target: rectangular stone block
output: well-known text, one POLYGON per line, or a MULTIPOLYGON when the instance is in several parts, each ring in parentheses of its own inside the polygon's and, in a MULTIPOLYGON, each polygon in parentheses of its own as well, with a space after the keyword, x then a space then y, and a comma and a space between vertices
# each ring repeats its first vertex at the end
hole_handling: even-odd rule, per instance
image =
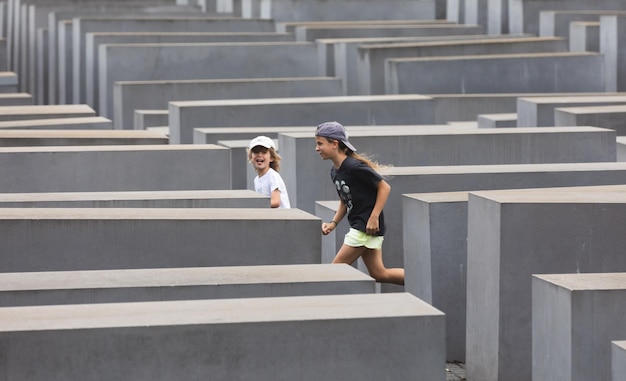
POLYGON ((572 94, 560 96, 552 96, 548 97, 540 96, 521 96, 517 100, 518 127, 540 127, 555 126, 555 109, 562 107, 575 107, 594 106, 615 105, 626 104, 626 93, 607 93, 603 94, 596 94, 576 95, 572 94))
POLYGON ((169 115, 170 137, 172 143, 191 143, 193 139, 193 129, 201 127, 294 126, 316 126, 322 122, 319 115, 329 115, 347 125, 432 124, 432 103, 430 97, 414 94, 394 96, 356 96, 277 98, 201 101, 169 102, 169 115))
POLYGON ((0 106, 28 105, 33 105, 33 98, 31 94, 25 93, 0 93, 0 106))
POLYGON ((626 258, 623 254, 626 237, 623 233, 623 225, 626 221, 626 199, 623 189, 618 191, 595 192, 520 190, 472 192, 468 204, 467 330, 466 370, 468 379, 493 380, 530 380, 532 376, 531 277, 535 274, 606 272, 626 271, 626 258))
POLYGON ((250 43, 240 42, 238 43, 222 43, 170 44, 142 45, 138 44, 102 45, 100 49, 99 77, 100 103, 98 111, 104 116, 113 116, 112 98, 113 83, 117 81, 197 79, 257 78, 311 76, 320 75, 316 44, 303 42, 262 42, 250 43), (259 62, 272 62, 273 64, 259 71, 259 62), (159 66, 149 65, 154 62, 159 62, 159 66), (182 55, 186 60, 179 60, 182 55))
POLYGON ((4 179, 0 186, 0 192, 7 193, 23 192, 122 191, 169 190, 197 190, 226 189, 230 183, 230 171, 225 169, 230 168, 230 160, 227 148, 211 145, 151 145, 125 146, 10 147, 0 148, 0 157, 3 164, 0 168, 0 178, 4 179))
POLYGON ((33 119, 69 118, 76 117, 95 117, 95 111, 86 105, 23 105, 21 106, 4 106, 0 107, 0 121, 11 121, 33 119))
MULTIPOLYGON (((85 80, 86 66, 86 55, 85 42, 87 33, 102 32, 157 32, 161 33, 168 32, 274 32, 274 23, 270 20, 246 20, 236 17, 117 17, 105 18, 101 16, 97 18, 77 17, 72 20, 73 28, 72 34, 73 54, 73 85, 74 103, 86 103, 86 84, 85 80)), ((141 61, 134 62, 143 72, 145 63, 141 61)), ((130 63, 124 68, 131 69, 136 66, 130 63)), ((100 77, 98 83, 104 84, 100 77)), ((154 62, 154 56, 148 60, 154 62)), ((123 79, 140 79, 131 77, 123 79)), ((99 109, 100 113, 104 113, 103 109, 99 109)), ((185 61, 192 60, 189 56, 185 61)), ((162 79, 175 79, 173 78, 158 78, 162 79)), ((186 77, 187 80, 195 77, 186 77)), ((177 60, 177 64, 183 63, 177 60)), ((99 61, 99 66, 103 65, 99 61)))
POLYGON ((612 351, 611 358, 611 367, 612 381, 621 381, 626 380, 626 341, 613 341, 611 344, 612 351))
POLYGON ((504 128, 517 127, 517 113, 500 113, 498 114, 482 114, 477 117, 478 128, 504 128))
POLYGON ((269 207, 269 197, 250 190, 182 190, 178 191, 145 191, 123 192, 76 192, 4 193, 0 194, 0 208, 7 208, 138 208, 148 207, 157 208, 230 208, 236 207, 245 208, 258 208, 269 207))
POLYGON ((67 118, 45 119, 32 119, 22 120, 0 121, 0 129, 17 129, 21 130, 36 129, 50 129, 54 130, 58 129, 69 130, 113 130, 113 123, 109 119, 97 116, 91 117, 75 117, 67 118))
POLYGON ((66 379, 89 379, 108 378, 121 374, 138 381, 163 379, 198 379, 210 374, 212 378, 264 381, 281 379, 318 380, 378 378, 445 380, 444 314, 408 293, 386 294, 330 295, 209 300, 20 307, 0 309, 0 344, 7 358, 7 379, 49 380, 50 374, 66 379), (33 347, 37 349, 40 365, 32 368, 33 347), (329 343, 333 344, 334 351, 327 350, 329 343))
POLYGON ((50 146, 84 146, 117 145, 148 145, 169 144, 169 139, 164 135, 149 131, 130 131, 96 130, 89 131, 79 130, 0 130, 0 147, 50 146))
POLYGON ((278 265, 166 268, 42 272, 0 273, 0 306, 58 305, 65 304, 137 302, 152 301, 238 298, 373 293, 375 289, 375 280, 347 265, 313 264, 304 265, 278 265))
POLYGON ((626 135, 626 124, 623 122, 626 115, 626 103, 625 105, 577 107, 567 107, 555 109, 555 126, 562 126, 566 125, 573 126, 583 126, 581 125, 595 126, 615 130, 618 136, 626 135))
POLYGON ((406 24, 400 24, 396 22, 370 24, 366 23, 354 24, 345 24, 341 23, 327 24, 307 24, 293 27, 293 32, 297 41, 314 41, 318 39, 337 38, 356 38, 387 37, 417 37, 472 34, 484 34, 484 28, 479 25, 466 25, 447 23, 418 23, 408 20, 406 24))
POLYGON ((609 91, 605 85, 605 66, 603 56, 596 53, 542 53, 464 56, 408 58, 391 58, 387 61, 384 73, 385 79, 386 93, 391 94, 414 93, 503 93, 542 92, 546 93, 581 92, 596 92, 609 91), (428 71, 429 76, 420 76, 420 74, 428 71), (500 74, 494 77, 494 71, 500 74), (521 72, 529 74, 520 76, 521 72))
POLYGON ((583 10, 579 10, 575 8, 571 8, 567 10, 542 10, 539 14, 539 36, 559 36, 570 40, 570 35, 571 25, 576 22, 591 22, 589 21, 599 22, 601 16, 606 15, 626 15, 626 11, 616 11, 609 8, 598 10, 589 10, 588 6, 583 10))
MULTIPOLYGON (((385 63, 387 59, 407 57, 435 57, 450 56, 454 57, 463 56, 491 55, 502 54, 522 54, 556 52, 563 52, 567 50, 567 42, 560 38, 517 37, 506 39, 502 38, 494 39, 445 41, 422 43, 399 43, 359 46, 359 59, 356 66, 359 79, 360 89, 359 94, 365 95, 390 93, 385 88, 385 63)), ((428 79, 432 81, 432 76, 428 79)))
MULTIPOLYGON (((193 132, 193 144, 216 144, 220 141, 227 140, 250 140, 257 136, 262 135, 267 136, 277 141, 278 134, 289 132, 309 132, 313 135, 317 126, 309 126, 277 127, 268 126, 264 127, 223 127, 201 128, 195 128, 193 132)), ((371 126, 373 129, 377 126, 371 126)))
MULTIPOLYGON (((360 152, 375 155, 378 163, 396 166, 441 166, 503 164, 522 164, 592 162, 614 162, 616 158, 615 131, 586 127, 527 129, 470 129, 454 127, 424 125, 415 127, 409 131, 403 128, 396 130, 391 126, 373 131, 349 131, 350 141, 360 152)), ((279 144, 283 158, 281 173, 288 189, 293 205, 309 212, 313 211, 315 201, 336 198, 336 193, 330 182, 330 162, 323 162, 314 148, 314 136, 309 132, 279 133, 279 144), (328 179, 328 184, 322 179, 328 179)))
POLYGON ((160 110, 148 109, 136 109, 133 113, 133 122, 132 127, 136 130, 144 130, 150 127, 168 126, 169 121, 169 114, 167 109, 160 110))
POLYGON ((623 318, 626 314, 626 273, 590 273, 588 274, 549 274, 532 276, 532 379, 568 380, 577 381, 590 380, 611 381, 611 341, 626 338, 626 322, 623 318))
POLYGON ((626 161, 626 137, 619 137, 619 135, 616 139, 617 147, 617 161, 620 162, 626 161))
POLYGON ((149 44, 172 43, 192 43, 215 42, 244 42, 293 41, 293 35, 284 33, 264 32, 255 33, 249 32, 241 32, 225 33, 221 32, 205 33, 186 33, 182 32, 174 33, 116 33, 86 33, 85 79, 86 83, 86 103, 97 109, 99 102, 99 84, 98 80, 99 66, 99 46, 106 44, 149 44))
POLYGON ((587 51, 598 52, 600 51, 600 22, 571 22, 569 33, 571 37, 569 40, 569 50, 573 52, 587 51))
POLYGON ((0 227, 9 236, 4 242, 3 257, 0 261, 0 268, 5 272, 89 270, 256 265, 299 264, 320 263, 320 220, 314 216, 297 209, 270 210, 266 207, 257 209, 247 208, 7 208, 0 210, 0 227), (298 240, 284 239, 277 247, 277 237, 292 237, 298 235, 298 240))
POLYGON ((326 77, 296 77, 294 78, 259 78, 231 79, 160 81, 118 81, 113 84, 113 118, 117 129, 127 129, 133 127, 133 111, 139 109, 167 109, 169 101, 178 101, 220 99, 271 98, 314 96, 335 96, 342 95, 340 78, 326 77))
POLYGON ((626 63, 626 40, 624 37, 626 34, 626 15, 621 16, 600 16, 600 52, 605 58, 605 63, 606 67, 605 72, 606 91, 626 91, 626 75, 623 68, 626 63))

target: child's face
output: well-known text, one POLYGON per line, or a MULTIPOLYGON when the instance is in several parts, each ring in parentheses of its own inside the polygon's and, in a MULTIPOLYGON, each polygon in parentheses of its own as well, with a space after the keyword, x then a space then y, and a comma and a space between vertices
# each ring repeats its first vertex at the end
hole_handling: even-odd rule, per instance
POLYGON ((324 137, 316 136, 316 147, 315 149, 321 157, 321 158, 325 160, 331 158, 336 152, 336 142, 330 142, 324 137))
POLYGON ((270 164, 273 160, 272 161, 270 150, 262 146, 256 146, 251 149, 252 163, 255 169, 259 175, 265 174, 270 168, 270 164))

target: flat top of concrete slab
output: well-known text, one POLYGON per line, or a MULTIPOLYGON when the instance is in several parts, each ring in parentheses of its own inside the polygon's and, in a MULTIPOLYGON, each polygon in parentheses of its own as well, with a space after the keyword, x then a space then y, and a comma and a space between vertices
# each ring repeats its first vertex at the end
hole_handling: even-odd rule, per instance
POLYGON ((517 119, 517 113, 496 113, 492 114, 481 114, 477 116, 482 117, 488 118, 494 120, 510 120, 517 119))
POLYGON ((617 143, 622 144, 626 144, 626 136, 617 136, 616 139, 617 143))
POLYGON ((91 117, 79 117, 47 119, 16 120, 14 121, 0 121, 0 127, 10 127, 28 126, 51 125, 62 125, 76 124, 97 123, 107 123, 105 122, 113 123, 110 119, 98 116, 91 117))
POLYGON ((403 194, 402 197, 410 198, 427 202, 464 202, 468 201, 469 192, 465 191, 463 192, 443 192, 423 193, 419 193, 403 194))
POLYGON ((519 36, 521 37, 505 38, 495 38, 473 39, 444 40, 436 41, 408 42, 385 44, 373 44, 360 47, 363 49, 386 49, 405 48, 416 47, 439 46, 473 45, 505 44, 524 42, 545 41, 559 41, 564 39, 561 37, 539 37, 519 36))
POLYGON ((302 321, 412 317, 429 316, 443 316, 443 313, 409 293, 375 293, 369 294, 252 298, 180 301, 68 305, 0 308, 0 332, 32 331, 72 329, 90 329, 124 327, 139 327, 177 325, 250 323, 257 322, 302 321))
POLYGON ((20 202, 43 201, 81 201, 85 200, 92 201, 143 200, 166 199, 170 200, 181 199, 233 199, 245 197, 246 198, 267 198, 269 197, 248 189, 241 189, 237 190, 193 190, 171 191, 127 191, 119 192, 115 191, 107 192, 53 192, 31 193, 0 193, 0 202, 20 202))
POLYGON ((522 53, 500 54, 467 55, 453 56, 414 57, 396 58, 389 58, 388 61, 399 62, 406 62, 415 61, 419 62, 424 61, 457 61, 480 60, 492 60, 496 59, 503 60, 517 60, 521 58, 544 58, 567 57, 571 57, 594 56, 601 57, 601 53, 589 52, 551 52, 547 53, 522 53))
POLYGON ((163 48, 170 47, 172 48, 183 49, 191 47, 199 47, 203 46, 212 47, 217 47, 221 46, 226 47, 236 47, 251 46, 258 47, 281 46, 285 46, 289 47, 294 46, 315 46, 315 42, 301 41, 252 41, 250 42, 171 42, 149 43, 124 43, 106 44, 107 49, 123 47, 124 48, 138 49, 143 48, 154 48, 152 47, 163 48))
POLYGON ((81 105, 26 105, 4 106, 0 106, 0 115, 16 115, 31 114, 35 115, 42 114, 51 114, 55 113, 59 114, 72 113, 88 113, 95 114, 95 111, 87 105, 81 105))
MULTIPOLYGON (((249 142, 250 144, 250 139, 245 139, 247 140, 220 140, 219 139, 218 144, 230 148, 248 148, 249 142)), ((278 141, 277 139, 273 139, 274 143, 275 144, 277 149, 279 149, 278 145, 278 141)))
POLYGON ((548 96, 544 95, 540 96, 520 96, 518 100, 541 104, 545 103, 549 104, 562 103, 566 104, 569 103, 592 103, 596 102, 600 103, 609 102, 622 102, 626 103, 626 93, 599 93, 592 95, 588 94, 576 96, 577 95, 557 96, 548 96))
MULTIPOLYGON (((410 129, 402 128, 395 129, 394 126, 389 126, 383 129, 382 128, 369 130, 360 129, 350 133, 350 137, 371 136, 397 136, 444 135, 448 136, 455 135, 505 135, 528 134, 550 134, 571 133, 594 132, 608 132, 613 130, 603 128, 587 126, 571 127, 529 127, 523 128, 519 127, 511 128, 463 128, 456 126, 440 125, 442 126, 423 126, 419 128, 410 129)), ((285 132, 284 135, 290 136, 295 138, 310 137, 310 133, 298 132, 285 132)))
POLYGON ((32 95, 27 93, 0 93, 0 98, 32 98, 32 95))
POLYGON ((626 162, 599 162, 595 163, 559 163, 537 164, 516 164, 494 165, 470 165, 448 166, 415 166, 393 167, 387 168, 380 173, 390 176, 415 175, 448 174, 496 173, 508 173, 512 172, 521 173, 567 172, 578 171, 617 170, 621 171, 626 170, 626 162))
POLYGON ((10 138, 14 139, 19 138, 31 139, 36 138, 89 138, 87 139, 99 138, 166 138, 165 135, 156 132, 144 130, 25 130, 14 129, 10 130, 4 130, 0 131, 0 139, 5 139, 10 138))
POLYGON ((331 21, 282 21, 277 24, 284 26, 309 26, 319 25, 317 26, 326 25, 369 25, 373 24, 378 25, 390 25, 395 24, 395 25, 428 24, 452 24, 452 22, 444 19, 420 20, 353 20, 331 21))
POLYGON ((327 208, 335 210, 337 209, 339 205, 339 201, 337 200, 319 200, 315 203, 327 208))
POLYGON ((321 30, 328 29, 326 30, 345 29, 460 29, 477 28, 477 25, 463 24, 421 24, 409 23, 403 24, 399 23, 393 24, 369 24, 365 23, 361 24, 342 24, 339 23, 335 24, 302 25, 295 25, 298 27, 315 30, 321 30))
POLYGON ((443 99, 450 98, 454 99, 459 98, 465 99, 466 98, 508 98, 512 97, 521 98, 538 98, 553 99, 559 97, 569 97, 588 96, 592 97, 601 96, 613 96, 626 95, 626 92, 618 93, 605 93, 607 92, 600 93, 590 92, 588 93, 476 93, 454 94, 424 94, 436 99, 439 98, 443 99))
POLYGON ((317 264, 304 264, 302 265, 276 265, 205 267, 139 269, 107 270, 71 271, 12 273, 0 273, 0 292, 11 291, 88 289, 131 287, 161 287, 242 284, 255 284, 306 283, 368 281, 375 282, 372 278, 349 265, 317 264))
MULTIPOLYGON (((251 133, 276 132, 279 133, 292 133, 304 132, 309 134, 316 130, 316 126, 306 125, 304 126, 274 126, 242 127, 209 127, 195 128, 194 130, 205 133, 230 133, 234 132, 251 133)), ((450 128, 454 127, 463 128, 466 126, 452 126, 443 124, 441 125, 343 125, 349 133, 351 133, 362 130, 363 131, 371 131, 379 129, 394 129, 398 131, 403 130, 418 130, 436 128, 450 128)))
POLYGON ((399 95, 371 95, 347 96, 302 97, 278 98, 231 99, 227 100, 206 100, 184 101, 172 101, 168 104, 180 107, 201 106, 216 106, 220 107, 227 106, 254 105, 291 104, 326 103, 343 103, 352 102, 385 101, 420 100, 428 100, 432 98, 417 94, 401 94, 399 95))
POLYGON ((418 41, 429 41, 459 39, 467 39, 486 38, 486 35, 464 35, 429 36, 389 37, 362 37, 340 38, 317 38, 315 41, 319 43, 366 43, 389 42, 418 41))
POLYGON ((574 107, 570 107, 556 108, 559 110, 565 111, 570 113, 581 114, 588 114, 611 113, 622 113, 626 112, 626 101, 624 105, 612 105, 594 106, 574 107))
POLYGON ((115 82, 114 86, 125 85, 125 86, 132 85, 166 84, 199 84, 197 85, 216 83, 247 83, 251 82, 256 83, 266 82, 295 81, 320 81, 337 80, 336 77, 319 76, 321 77, 282 77, 260 78, 230 79, 225 78, 223 79, 204 79, 182 80, 161 80, 139 81, 119 81, 115 82))
POLYGON ((171 144, 167 145, 159 144, 156 145, 112 145, 108 146, 104 145, 96 146, 51 146, 29 147, 0 147, 0 153, 7 153, 26 152, 30 153, 35 152, 71 152, 94 151, 164 151, 206 150, 210 149, 225 150, 229 148, 213 144, 171 144))
POLYGON ((319 220, 319 218, 296 208, 286 209, 254 208, 0 208, 0 220, 158 220, 239 220, 319 220))
POLYGON ((595 290, 626 290, 626 273, 577 273, 575 274, 533 274, 534 277, 544 280, 566 289, 574 291, 595 290))
POLYGON ((626 350, 626 340, 621 340, 623 341, 612 341, 613 345, 614 345, 623 349, 626 350))
POLYGON ((0 72, 0 77, 15 77, 18 75, 15 72, 3 71, 0 72))
POLYGON ((132 111, 136 114, 143 114, 162 115, 166 115, 170 112, 166 109, 136 109, 132 111))
POLYGON ((626 203, 626 185, 622 186, 614 186, 598 186, 593 188, 593 190, 576 188, 554 188, 544 189, 540 188, 528 189, 516 189, 498 190, 478 191, 470 192, 474 195, 492 200, 501 203, 540 203, 551 204, 568 203, 591 204, 622 204, 626 203))
POLYGON ((148 36, 152 37, 165 36, 262 36, 289 35, 289 33, 277 32, 188 32, 184 31, 178 32, 160 32, 157 31, 153 32, 91 32, 88 34, 94 37, 113 36, 131 36, 135 37, 148 36))

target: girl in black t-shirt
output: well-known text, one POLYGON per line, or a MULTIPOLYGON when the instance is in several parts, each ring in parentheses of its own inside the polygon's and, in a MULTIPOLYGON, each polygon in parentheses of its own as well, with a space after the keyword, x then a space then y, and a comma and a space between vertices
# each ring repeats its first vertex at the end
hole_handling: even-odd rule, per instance
POLYGON ((390 193, 391 187, 376 170, 378 165, 364 156, 356 154, 356 150, 348 140, 347 134, 343 126, 337 122, 326 122, 318 125, 316 132, 316 150, 324 160, 330 160, 334 163, 331 169, 331 176, 340 199, 340 204, 333 219, 329 222, 322 223, 322 232, 325 236, 335 229, 337 225, 346 214, 351 227, 344 239, 344 243, 334 258, 333 263, 346 263, 351 264, 360 257, 367 267, 370 274, 376 281, 404 285, 404 268, 385 268, 382 257, 382 246, 385 230, 383 208, 390 193))

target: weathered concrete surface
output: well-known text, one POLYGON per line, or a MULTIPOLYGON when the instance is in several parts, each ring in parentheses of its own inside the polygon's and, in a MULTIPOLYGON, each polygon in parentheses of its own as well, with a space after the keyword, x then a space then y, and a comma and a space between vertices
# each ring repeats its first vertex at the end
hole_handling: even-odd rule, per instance
POLYGON ((521 96, 517 100, 518 127, 536 127, 555 126, 554 113, 555 109, 561 107, 578 107, 589 106, 612 105, 626 104, 626 93, 600 93, 596 94, 574 94, 551 96, 547 97, 543 96, 521 96))
POLYGON ((0 147, 47 146, 83 146, 94 145, 98 146, 103 145, 148 145, 169 144, 169 140, 165 135, 150 131, 123 131, 101 130, 16 130, 6 129, 8 130, 0 130, 0 147))
POLYGON ((45 129, 82 130, 113 130, 113 125, 112 121, 106 118, 97 116, 92 117, 75 117, 67 118, 45 119, 32 119, 22 120, 0 121, 0 129, 17 129, 21 130, 30 129, 45 129))
POLYGON ((567 107, 555 109, 555 125, 560 126, 567 125, 571 126, 590 125, 615 130, 618 136, 622 136, 626 135, 626 103, 625 105, 578 107, 567 107))

